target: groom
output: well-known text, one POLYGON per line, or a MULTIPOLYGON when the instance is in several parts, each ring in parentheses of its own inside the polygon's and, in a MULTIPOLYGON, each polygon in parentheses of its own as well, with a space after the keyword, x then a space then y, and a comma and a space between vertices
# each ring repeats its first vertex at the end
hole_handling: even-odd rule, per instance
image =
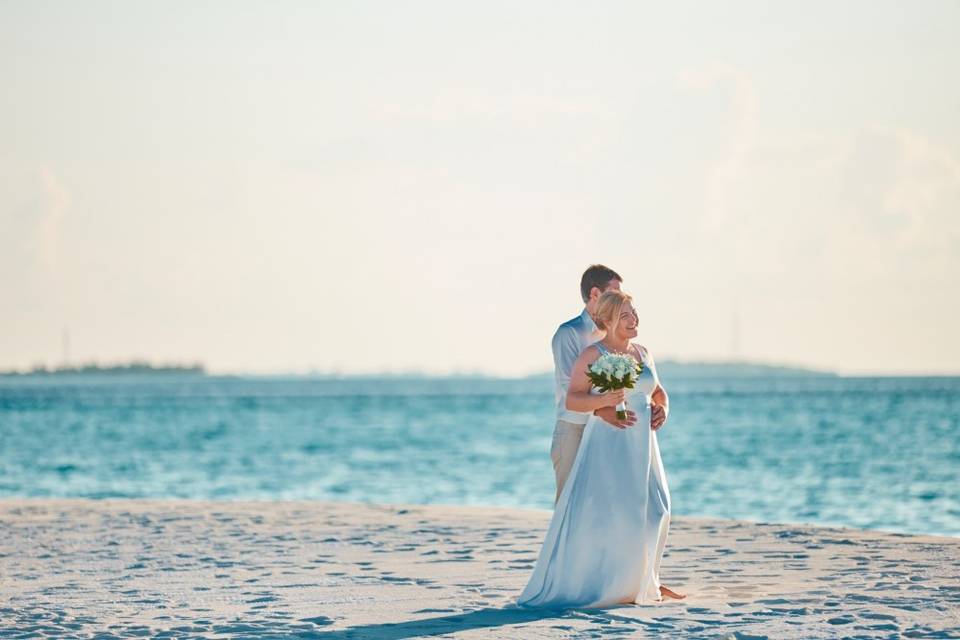
MULTIPOLYGON (((611 269, 603 265, 596 264, 589 267, 582 275, 580 287, 584 308, 580 315, 560 325, 552 338, 552 349, 555 367, 556 422, 551 449, 551 455, 556 477, 556 502, 559 498, 577 453, 589 414, 571 411, 565 408, 565 400, 570 381, 571 369, 582 351, 588 346, 604 337, 604 332, 598 329, 593 319, 599 299, 603 292, 610 289, 619 290, 623 278, 611 269)), ((631 426, 636 423, 636 414, 628 410, 626 420, 618 420, 615 407, 606 407, 593 412, 611 424, 623 428, 631 426)))

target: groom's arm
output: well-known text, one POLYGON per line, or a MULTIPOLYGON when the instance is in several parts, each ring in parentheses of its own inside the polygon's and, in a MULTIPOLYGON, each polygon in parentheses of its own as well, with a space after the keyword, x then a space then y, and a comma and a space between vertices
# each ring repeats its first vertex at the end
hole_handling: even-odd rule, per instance
POLYGON ((664 388, 658 385, 651 395, 654 404, 656 404, 665 407, 666 410, 669 411, 669 398, 664 388))
POLYGON ((571 327, 561 326, 556 331, 551 342, 555 368, 556 379, 564 394, 569 390, 570 376, 573 366, 580 354, 579 338, 575 330, 571 327))
POLYGON ((659 384, 651 395, 651 428, 655 431, 662 427, 666 421, 669 413, 669 399, 664 389, 659 384))
POLYGON ((645 347, 642 347, 644 350, 656 383, 656 387, 651 395, 651 403, 652 407, 651 420, 651 428, 655 431, 664 425, 669 415, 669 397, 667 393, 660 383, 656 368, 656 365, 653 357, 645 347))

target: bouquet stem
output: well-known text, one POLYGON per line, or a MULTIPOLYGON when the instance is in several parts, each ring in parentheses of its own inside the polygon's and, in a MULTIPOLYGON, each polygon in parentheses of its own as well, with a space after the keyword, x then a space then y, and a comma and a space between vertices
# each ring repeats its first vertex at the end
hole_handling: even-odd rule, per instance
POLYGON ((618 420, 624 420, 627 418, 626 409, 626 402, 620 402, 616 407, 616 415, 618 420))

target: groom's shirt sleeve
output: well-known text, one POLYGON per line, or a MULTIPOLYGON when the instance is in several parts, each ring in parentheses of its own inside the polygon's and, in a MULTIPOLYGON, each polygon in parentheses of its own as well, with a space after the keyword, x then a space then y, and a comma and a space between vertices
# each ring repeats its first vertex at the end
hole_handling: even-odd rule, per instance
POLYGON ((568 390, 573 366, 580 354, 580 340, 577 332, 573 327, 561 325, 557 330, 552 340, 552 348, 554 360, 557 391, 556 398, 559 412, 563 413, 565 404, 565 397, 568 390))

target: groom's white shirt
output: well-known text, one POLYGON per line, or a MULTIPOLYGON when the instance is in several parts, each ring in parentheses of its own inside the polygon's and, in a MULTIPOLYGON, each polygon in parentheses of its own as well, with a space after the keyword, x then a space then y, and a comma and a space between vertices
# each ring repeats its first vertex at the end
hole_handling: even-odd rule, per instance
POLYGON ((585 424, 590 414, 566 410, 565 400, 570 381, 572 367, 583 350, 592 343, 602 338, 602 334, 585 308, 580 315, 560 325, 554 335, 552 341, 552 348, 555 366, 555 394, 557 419, 576 424, 585 424))

